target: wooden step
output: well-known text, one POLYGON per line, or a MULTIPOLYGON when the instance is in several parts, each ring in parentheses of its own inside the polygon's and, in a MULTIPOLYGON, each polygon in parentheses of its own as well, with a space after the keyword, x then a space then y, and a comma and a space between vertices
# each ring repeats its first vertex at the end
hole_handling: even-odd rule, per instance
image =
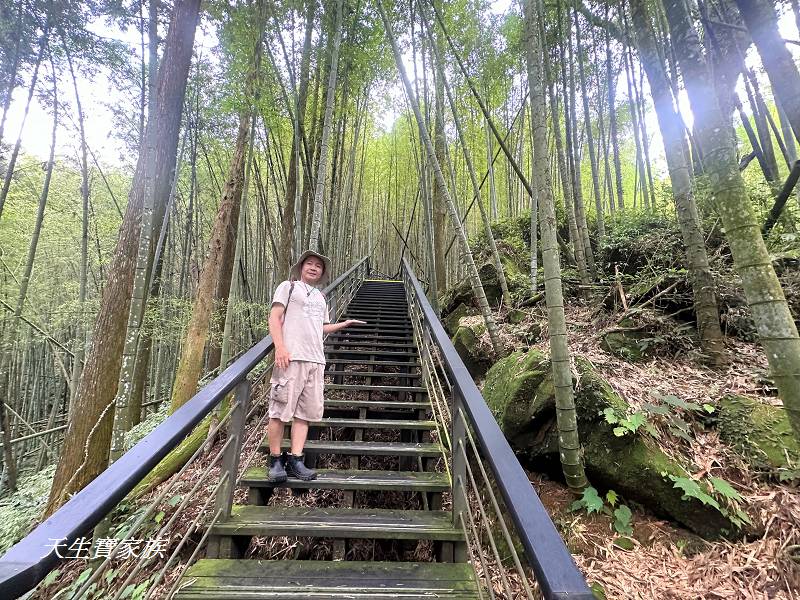
MULTIPOLYGON (((442 455, 443 449, 439 443, 412 443, 396 442, 307 440, 305 446, 305 451, 317 454, 328 454, 362 456, 393 456, 430 457, 438 457, 442 455)), ((269 446, 266 438, 260 447, 263 452, 269 452, 269 446)), ((291 440, 285 439, 282 443, 282 449, 288 450, 291 444, 291 440)))
POLYGON ((370 347, 378 349, 391 349, 416 348, 416 344, 412 342, 410 343, 388 342, 378 339, 371 340, 325 340, 325 347, 336 346, 337 348, 348 347, 370 347))
POLYGON ((397 321, 404 322, 408 322, 409 316, 407 311, 403 311, 391 309, 379 310, 371 310, 366 308, 356 307, 349 307, 345 312, 346 315, 360 315, 364 317, 362 320, 368 321, 364 324, 371 324, 370 317, 374 320, 397 321))
POLYGON ((408 314, 408 304, 395 304, 397 305, 373 303, 375 304, 366 304, 358 302, 351 302, 344 311, 349 312, 377 313, 394 314, 408 314))
POLYGON ((348 312, 342 316, 342 320, 349 319, 357 319, 365 322, 364 326, 369 325, 383 327, 396 326, 394 327, 405 326, 411 328, 410 318, 406 315, 394 315, 390 316, 359 312, 348 312))
MULTIPOLYGON (((419 362, 411 361, 404 362, 402 361, 387 361, 374 359, 368 360, 362 360, 358 358, 350 359, 326 359, 326 364, 337 364, 360 365, 368 365, 392 367, 399 367, 418 368, 421 366, 419 362)), ((331 372, 329 369, 327 372, 331 372)))
POLYGON ((328 370, 325 375, 347 377, 361 377, 386 378, 420 379, 422 375, 418 373, 400 373, 376 371, 338 371, 328 370))
MULTIPOLYGON (((374 320, 358 326, 358 331, 363 332, 370 331, 370 329, 377 329, 383 331, 396 330, 409 331, 413 330, 413 325, 409 319, 396 320, 391 322, 384 322, 383 318, 376 317, 374 320)), ((348 314, 344 312, 342 319, 347 318, 348 314)))
POLYGON ((412 563, 392 562, 257 560, 203 559, 191 566, 185 574, 175 598, 179 600, 329 600, 371 600, 436 598, 446 600, 472 600, 480 598, 473 568, 469 563, 412 563))
POLYGON ((409 305, 405 299, 398 299, 376 298, 373 299, 356 297, 348 304, 348 307, 361 307, 369 309, 396 309, 407 310, 409 305))
POLYGON ((370 310, 375 309, 382 309, 387 310, 394 309, 407 310, 409 304, 405 301, 386 300, 382 298, 373 300, 355 297, 348 305, 348 308, 353 307, 365 308, 370 310))
POLYGON ((359 384, 332 384, 325 384, 325 390, 334 391, 376 391, 389 393, 394 392, 421 393, 427 393, 426 387, 414 386, 375 385, 359 384))
POLYGON ((363 429, 393 429, 432 430, 436 428, 435 422, 427 420, 362 419, 334 418, 323 418, 318 422, 310 423, 310 427, 347 427, 363 429))
POLYGON ((463 530, 453 526, 452 515, 449 511, 402 510, 363 508, 315 508, 292 506, 233 505, 230 519, 212 526, 212 535, 233 536, 284 536, 373 539, 419 539, 449 541, 464 540, 463 530))
POLYGON ((331 334, 325 339, 328 341, 336 341, 340 340, 345 341, 358 341, 362 340, 388 342, 409 342, 414 340, 413 335, 399 335, 376 333, 349 332, 344 334, 331 334))
POLYGON ((241 476, 239 484, 244 487, 263 488, 325 489, 422 492, 442 492, 451 489, 446 473, 410 471, 398 471, 317 469, 317 479, 310 481, 303 481, 292 477, 281 483, 267 482, 267 467, 251 467, 241 476))
POLYGON ((370 410, 426 410, 431 408, 431 402, 422 402, 393 400, 348 399, 325 399, 324 404, 326 409, 331 408, 331 409, 346 408, 350 407, 355 408, 364 408, 370 410))
POLYGON ((373 336, 378 338, 385 337, 400 337, 408 339, 413 339, 413 330, 411 326, 400 328, 380 328, 368 330, 364 332, 359 332, 358 336, 362 337, 373 336))
POLYGON ((417 352, 407 351, 397 351, 376 349, 374 350, 360 350, 344 348, 327 348, 324 354, 329 355, 333 354, 338 355, 364 355, 397 356, 417 356, 417 352))

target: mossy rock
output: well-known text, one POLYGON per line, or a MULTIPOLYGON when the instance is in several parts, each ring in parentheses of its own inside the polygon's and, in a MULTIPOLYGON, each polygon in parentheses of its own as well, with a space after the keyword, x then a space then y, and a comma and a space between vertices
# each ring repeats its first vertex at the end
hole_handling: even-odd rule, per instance
MULTIPOLYGON (((606 422, 602 412, 609 407, 618 415, 630 412, 629 406, 594 370, 587 360, 578 358, 576 364, 580 379, 576 384, 575 403, 587 474, 593 485, 615 491, 648 507, 655 513, 669 517, 703 536, 712 538, 735 533, 734 525, 714 508, 706 506, 694 499, 684 500, 682 490, 675 488, 669 476, 688 477, 688 468, 669 457, 642 436, 631 434, 620 437, 613 434, 613 425, 606 422)), ((534 349, 515 352, 494 364, 487 372, 483 390, 484 397, 512 447, 520 458, 535 468, 546 458, 551 464, 558 460, 558 437, 555 414, 555 401, 551 367, 548 356, 534 349)))
POLYGON ((453 345, 473 378, 478 378, 484 375, 491 365, 491 358, 482 352, 479 339, 485 331, 485 327, 482 323, 474 326, 463 325, 459 326, 452 340, 453 345))
POLYGON ((460 325, 461 318, 472 315, 475 311, 468 306, 467 304, 461 303, 446 315, 442 320, 445 329, 451 337, 456 333, 460 325))
MULTIPOLYGON (((470 282, 466 277, 453 287, 449 288, 443 296, 440 303, 443 308, 443 314, 448 314, 461 304, 474 307, 475 303, 470 282)), ((498 306, 502 298, 502 290, 498 273, 492 262, 485 262, 479 266, 478 270, 480 279, 482 283, 487 300, 491 306, 498 306)))
POLYGON ((785 410, 781 407, 768 404, 753 398, 736 395, 727 395, 719 402, 717 426, 720 434, 720 439, 733 448, 755 467, 766 469, 793 469, 800 468, 800 444, 794 434, 785 410))
POLYGON ((524 321, 528 314, 524 311, 519 309, 510 309, 506 317, 506 321, 513 324, 518 324, 524 321))
POLYGON ((533 421, 540 411, 545 409, 552 393, 552 378, 550 388, 539 388, 549 376, 549 362, 546 355, 532 348, 529 352, 517 351, 502 359, 493 365, 487 374, 483 389, 483 395, 489 407, 506 436, 515 448, 521 450, 528 447, 527 438, 533 421))
POLYGON ((579 421, 579 427, 587 475, 594 486, 609 489, 613 489, 619 494, 642 504, 654 512, 668 517, 704 537, 713 539, 738 534, 737 528, 723 514, 693 498, 684 500, 682 490, 676 488, 669 476, 690 477, 687 469, 640 436, 615 437, 608 427, 593 427, 579 421))
POLYGON ((620 324, 620 328, 607 331, 602 335, 601 346, 607 352, 631 362, 637 362, 651 357, 655 355, 654 333, 644 328, 636 327, 634 323, 628 320, 623 320, 620 324))

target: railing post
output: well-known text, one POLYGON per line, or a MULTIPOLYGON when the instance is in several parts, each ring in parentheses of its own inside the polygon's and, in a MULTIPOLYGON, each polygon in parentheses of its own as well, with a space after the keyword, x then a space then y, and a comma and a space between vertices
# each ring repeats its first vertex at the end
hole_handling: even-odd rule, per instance
MULTIPOLYGON (((234 491, 236 486, 240 456, 243 443, 245 421, 249 408, 249 401, 251 388, 249 380, 245 379, 234 388, 234 402, 228 426, 228 438, 229 442, 224 452, 220 467, 220 477, 227 477, 217 490, 215 501, 215 512, 219 511, 219 519, 224 521, 230 518, 232 508, 234 491)), ((239 548, 235 538, 212 535, 208 539, 206 558, 238 558, 244 549, 239 548)))
POLYGON ((228 436, 232 440, 226 449, 221 462, 221 475, 227 474, 227 479, 218 489, 214 508, 222 510, 221 518, 226 519, 230 517, 233 500, 233 495, 236 485, 240 456, 243 443, 245 421, 249 409, 251 388, 249 379, 245 379, 235 387, 234 403, 228 429, 228 436))
MULTIPOLYGON (((467 491, 466 486, 466 424, 464 420, 463 400, 458 390, 454 387, 452 391, 452 430, 451 435, 452 492, 453 522, 455 527, 461 527, 461 514, 469 509, 466 498, 467 491)), ((467 560, 467 551, 466 546, 463 542, 455 544, 454 557, 455 562, 463 562, 467 560)))

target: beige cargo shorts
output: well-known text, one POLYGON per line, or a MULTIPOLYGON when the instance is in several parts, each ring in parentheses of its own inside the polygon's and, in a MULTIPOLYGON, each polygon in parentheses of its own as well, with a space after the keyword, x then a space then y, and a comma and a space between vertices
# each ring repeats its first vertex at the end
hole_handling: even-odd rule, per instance
POLYGON ((279 419, 286 424, 294 417, 313 422, 319 421, 323 417, 324 403, 324 364, 306 361, 291 361, 286 369, 275 367, 270 381, 271 385, 269 412, 269 417, 279 419))

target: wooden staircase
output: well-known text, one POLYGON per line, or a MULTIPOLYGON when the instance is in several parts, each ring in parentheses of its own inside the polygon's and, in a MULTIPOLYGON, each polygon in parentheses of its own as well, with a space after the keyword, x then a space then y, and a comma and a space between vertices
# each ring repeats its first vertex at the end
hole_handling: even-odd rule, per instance
MULTIPOLYGON (((473 567, 467 561, 463 530, 454 524, 451 510, 442 510, 443 494, 451 492, 451 484, 442 464, 443 449, 436 439, 436 423, 431 420, 431 408, 422 377, 402 282, 365 280, 343 317, 366 320, 367 325, 334 334, 326 339, 326 417, 312 426, 306 449, 308 466, 317 465, 318 478, 310 483, 291 478, 282 484, 268 483, 264 466, 249 468, 238 483, 247 489, 248 505, 234 505, 230 518, 211 527, 207 557, 189 568, 175 597, 184 600, 215 599, 347 599, 424 598, 467 599, 480 598, 473 567), (271 538, 283 536, 331 540, 330 560, 259 560, 243 558, 254 536, 271 538), (340 490, 335 506, 287 506, 282 500, 287 496, 273 493, 278 488, 297 490, 340 490), (375 540, 374 544, 386 544, 396 560, 368 560, 352 546, 353 540, 375 540), (419 560, 403 562, 408 555, 419 560)), ((262 451, 269 452, 265 439, 262 451)))

